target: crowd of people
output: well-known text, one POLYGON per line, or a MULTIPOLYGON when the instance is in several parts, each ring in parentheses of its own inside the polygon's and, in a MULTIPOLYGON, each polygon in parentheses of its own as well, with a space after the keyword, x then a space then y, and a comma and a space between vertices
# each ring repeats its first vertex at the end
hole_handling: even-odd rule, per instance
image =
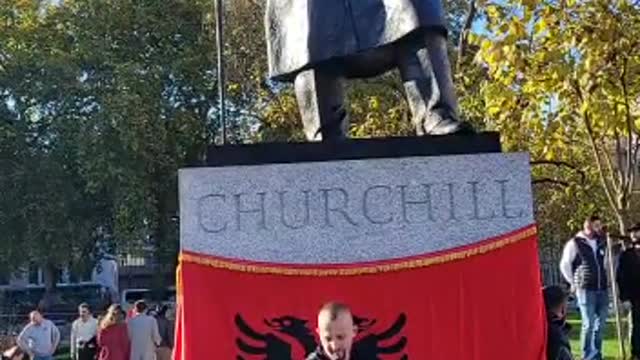
MULTIPOLYGON (((89 305, 83 303, 79 307, 79 317, 71 324, 70 339, 70 356, 72 360, 170 360, 173 346, 173 324, 166 318, 167 306, 162 306, 152 310, 148 309, 146 302, 142 300, 135 302, 130 318, 118 304, 111 305, 103 316, 97 319, 93 316, 89 305)), ((52 360, 60 344, 61 336, 59 330, 53 322, 45 318, 39 310, 33 310, 29 316, 30 322, 17 337, 15 346, 3 354, 3 359, 16 360, 52 360)))

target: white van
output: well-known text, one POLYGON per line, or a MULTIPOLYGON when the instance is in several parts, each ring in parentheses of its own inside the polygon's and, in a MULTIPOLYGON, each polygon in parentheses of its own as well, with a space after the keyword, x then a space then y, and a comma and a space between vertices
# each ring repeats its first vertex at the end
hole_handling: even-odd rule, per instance
POLYGON ((145 300, 150 309, 151 308, 157 305, 167 305, 170 309, 174 309, 176 300, 176 290, 174 286, 156 290, 145 288, 124 289, 121 294, 120 304, 123 310, 129 315, 135 302, 139 300, 145 300))

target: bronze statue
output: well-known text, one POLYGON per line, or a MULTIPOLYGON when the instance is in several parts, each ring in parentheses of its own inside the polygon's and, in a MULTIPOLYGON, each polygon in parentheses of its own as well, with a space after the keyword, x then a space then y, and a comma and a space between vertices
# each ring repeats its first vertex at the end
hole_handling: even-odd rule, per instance
POLYGON ((468 124, 457 119, 457 103, 446 46, 447 33, 445 15, 441 0, 267 0, 266 27, 270 78, 278 81, 293 82, 306 136, 310 140, 325 140, 345 138, 348 124, 344 101, 343 83, 345 79, 374 77, 395 68, 399 68, 418 135, 433 134, 446 134, 472 130, 468 124))

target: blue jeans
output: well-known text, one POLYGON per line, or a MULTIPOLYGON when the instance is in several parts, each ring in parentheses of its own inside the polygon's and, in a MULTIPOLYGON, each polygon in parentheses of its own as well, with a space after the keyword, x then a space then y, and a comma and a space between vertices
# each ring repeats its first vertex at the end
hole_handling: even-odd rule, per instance
POLYGON ((576 292, 578 305, 580 309, 582 322, 581 341, 581 347, 584 360, 602 360, 602 337, 603 329, 606 324, 608 313, 608 307, 609 299, 607 290, 601 290, 595 291, 579 289, 576 292))
POLYGON ((49 355, 50 356, 36 356, 32 359, 35 360, 53 360, 53 356, 49 355))

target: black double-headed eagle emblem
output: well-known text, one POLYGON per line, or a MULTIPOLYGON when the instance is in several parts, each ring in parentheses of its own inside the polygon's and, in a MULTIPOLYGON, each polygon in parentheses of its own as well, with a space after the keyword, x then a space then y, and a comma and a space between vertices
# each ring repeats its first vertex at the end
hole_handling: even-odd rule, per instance
MULTIPOLYGON (((293 360, 293 344, 285 339, 294 339, 302 348, 306 356, 313 352, 318 346, 315 336, 308 325, 309 321, 293 316, 287 315, 275 318, 262 320, 270 330, 265 333, 260 333, 250 326, 240 314, 236 314, 234 321, 242 336, 236 338, 236 344, 240 353, 235 360, 293 360)), ((403 312, 386 330, 378 333, 371 331, 377 320, 354 316, 354 322, 358 329, 358 335, 353 346, 353 352, 358 355, 357 360, 380 360, 384 359, 403 360, 408 360, 408 355, 404 352, 408 339, 400 334, 408 321, 406 316, 403 312), (387 354, 391 357, 382 357, 387 354)))

